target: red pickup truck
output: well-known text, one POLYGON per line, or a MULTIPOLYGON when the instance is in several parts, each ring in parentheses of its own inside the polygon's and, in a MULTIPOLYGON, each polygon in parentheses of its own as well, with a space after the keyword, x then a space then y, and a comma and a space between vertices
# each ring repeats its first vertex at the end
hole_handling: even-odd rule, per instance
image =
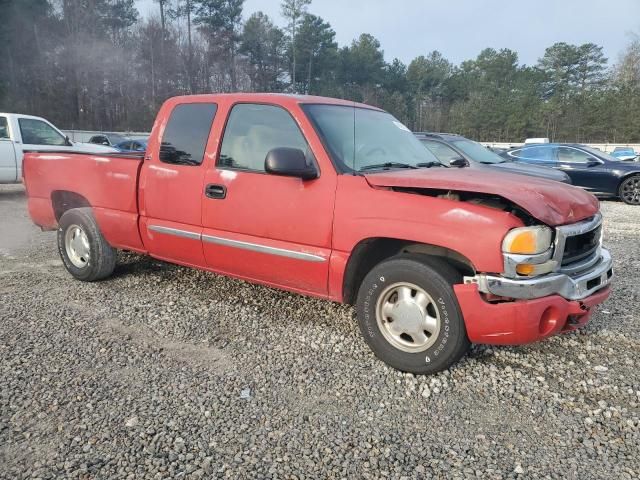
POLYGON ((159 111, 145 155, 50 152, 26 153, 24 176, 31 219, 44 229, 57 229, 60 255, 68 272, 81 281, 106 279, 114 270, 117 249, 130 250, 165 260, 304 294, 356 305, 361 332, 374 353, 389 365, 407 372, 431 373, 448 367, 466 352, 471 342, 489 344, 523 344, 573 330, 586 323, 594 307, 608 297, 612 275, 612 257, 602 246, 602 219, 596 198, 578 188, 542 179, 466 168, 463 158, 444 166, 395 118, 376 107, 323 97, 266 94, 223 94, 170 98, 159 111))

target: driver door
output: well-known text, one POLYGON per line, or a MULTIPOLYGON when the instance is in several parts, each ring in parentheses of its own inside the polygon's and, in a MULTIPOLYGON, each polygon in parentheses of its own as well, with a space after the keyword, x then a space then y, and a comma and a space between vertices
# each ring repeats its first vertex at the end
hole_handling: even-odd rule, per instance
POLYGON ((332 232, 333 210, 337 177, 335 171, 324 168, 317 179, 311 180, 267 174, 264 169, 265 157, 270 150, 281 147, 297 148, 305 152, 309 161, 315 163, 321 148, 318 140, 314 138, 316 153, 311 147, 298 122, 305 123, 304 131, 311 131, 311 127, 302 111, 296 112, 296 119, 281 106, 266 104, 238 103, 227 106, 228 116, 215 162, 206 172, 202 212, 202 236, 205 259, 210 268, 230 275, 275 285, 309 294, 326 295, 332 232))

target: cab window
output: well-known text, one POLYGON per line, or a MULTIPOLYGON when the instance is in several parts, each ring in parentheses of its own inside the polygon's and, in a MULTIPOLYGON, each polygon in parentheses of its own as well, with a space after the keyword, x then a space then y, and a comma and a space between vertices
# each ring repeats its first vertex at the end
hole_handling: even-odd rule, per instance
POLYGON ((0 115, 0 139, 10 139, 9 135, 7 118, 5 117, 1 117, 0 115))
POLYGON ((161 141, 159 157, 161 162, 173 164, 196 166, 202 163, 208 138, 218 105, 207 103, 178 104, 172 111, 161 141))
POLYGON ((50 125, 43 121, 35 119, 25 118, 19 118, 18 122, 22 138, 22 143, 29 145, 65 146, 66 146, 66 139, 50 125))
POLYGON ((232 109, 227 122, 220 151, 219 166, 263 172, 266 156, 270 150, 282 147, 296 148, 302 150, 310 160, 312 154, 304 137, 291 115, 283 108, 271 105, 253 104, 237 104, 232 109))

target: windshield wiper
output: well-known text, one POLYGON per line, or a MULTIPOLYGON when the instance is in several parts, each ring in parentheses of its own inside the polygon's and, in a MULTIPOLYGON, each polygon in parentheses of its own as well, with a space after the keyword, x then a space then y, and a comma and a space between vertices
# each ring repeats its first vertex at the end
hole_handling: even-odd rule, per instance
POLYGON ((430 161, 428 162, 424 162, 418 163, 414 166, 421 168, 440 167, 444 167, 446 166, 437 161, 430 161))
POLYGON ((360 171, 377 169, 402 168, 416 169, 420 167, 409 164, 398 162, 384 162, 386 163, 374 164, 365 166, 361 168, 360 167, 360 171))

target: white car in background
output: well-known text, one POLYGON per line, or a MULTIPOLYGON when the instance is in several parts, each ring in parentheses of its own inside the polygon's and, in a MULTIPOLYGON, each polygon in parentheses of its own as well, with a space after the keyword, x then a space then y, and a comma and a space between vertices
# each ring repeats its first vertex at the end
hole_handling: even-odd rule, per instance
POLYGON ((115 148, 92 144, 71 142, 67 136, 45 119, 33 116, 9 113, 0 113, 0 183, 16 183, 21 182, 23 153, 29 150, 66 152, 105 153, 117 152, 115 148))

